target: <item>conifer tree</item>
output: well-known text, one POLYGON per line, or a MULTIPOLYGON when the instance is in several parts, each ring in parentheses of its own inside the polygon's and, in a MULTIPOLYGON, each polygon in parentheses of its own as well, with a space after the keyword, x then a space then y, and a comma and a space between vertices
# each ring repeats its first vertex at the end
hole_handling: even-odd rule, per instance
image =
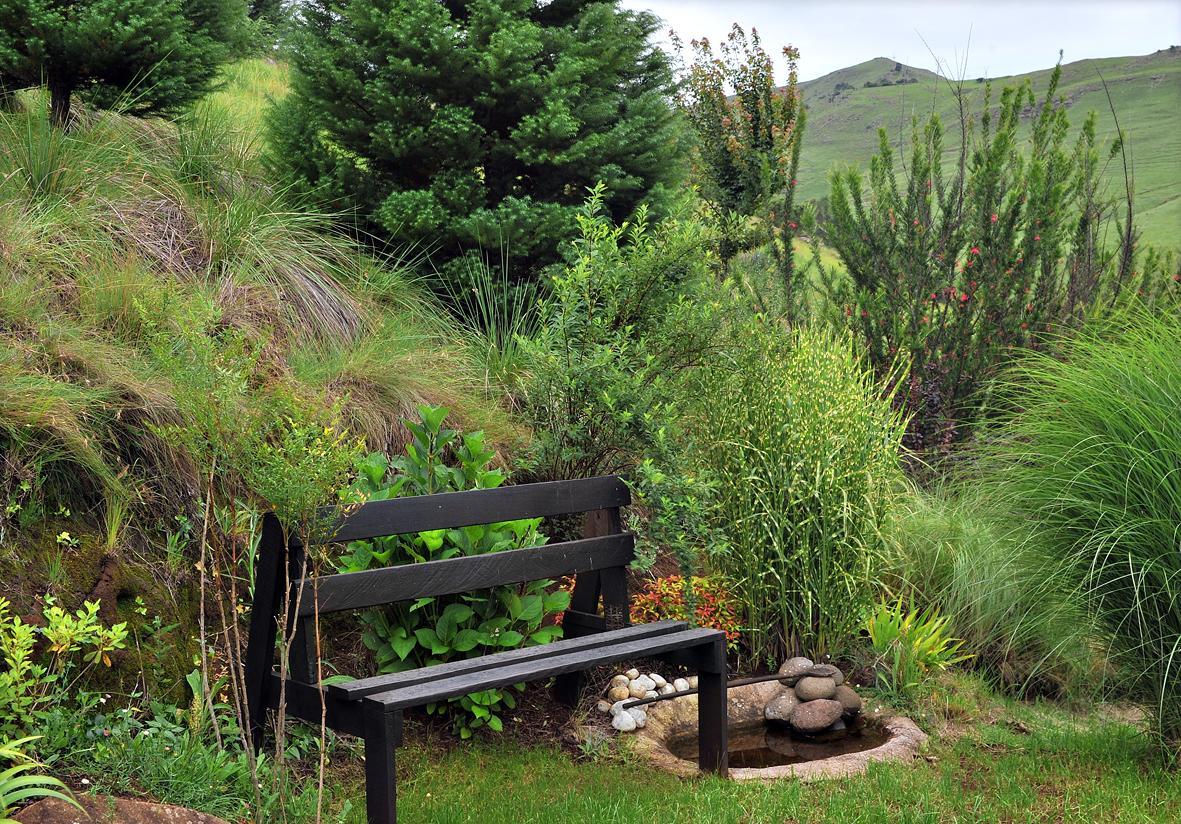
POLYGON ((120 100, 129 112, 139 114, 176 111, 210 89, 220 62, 226 58, 230 44, 239 36, 246 13, 245 0, 0 0, 0 85, 11 89, 45 83, 50 93, 52 123, 63 128, 69 123, 72 94, 83 95, 96 106, 108 106, 120 100))
POLYGON ((639 203, 658 197, 678 166, 673 118, 668 102, 673 78, 665 55, 647 42, 658 21, 652 14, 621 9, 616 1, 450 0, 312 0, 300 11, 304 24, 295 44, 293 91, 272 118, 272 161, 296 187, 337 208, 353 210, 369 232, 394 244, 430 252, 437 265, 477 248, 492 256, 505 249, 517 274, 534 273, 557 259, 559 243, 577 233, 575 217, 590 187, 603 181, 612 218, 625 219, 639 203))

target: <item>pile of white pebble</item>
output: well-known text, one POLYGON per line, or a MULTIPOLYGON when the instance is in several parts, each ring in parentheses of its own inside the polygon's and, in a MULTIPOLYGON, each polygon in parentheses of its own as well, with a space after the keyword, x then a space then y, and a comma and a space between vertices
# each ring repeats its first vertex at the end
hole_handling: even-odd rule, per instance
POLYGON ((605 699, 598 702, 597 707, 599 711, 612 716, 612 727, 622 732, 628 732, 646 726, 647 714, 641 706, 624 709, 623 703, 639 699, 648 699, 697 688, 697 677, 677 678, 670 682, 658 673, 642 674, 635 668, 613 676, 608 685, 605 699))

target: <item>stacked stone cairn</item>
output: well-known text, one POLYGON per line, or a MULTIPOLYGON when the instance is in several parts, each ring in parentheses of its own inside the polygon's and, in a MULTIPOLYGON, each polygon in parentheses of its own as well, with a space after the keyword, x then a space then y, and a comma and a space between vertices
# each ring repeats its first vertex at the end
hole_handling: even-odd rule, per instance
POLYGON ((862 700, 852 688, 845 684, 845 677, 838 667, 828 664, 816 664, 808 658, 798 657, 787 660, 779 669, 780 682, 786 689, 767 703, 764 709, 764 717, 769 722, 788 725, 794 730, 808 735, 835 732, 845 729, 845 720, 856 716, 862 711, 862 700))
POLYGON ((629 701, 640 699, 647 699, 695 688, 697 684, 696 676, 688 678, 677 678, 670 682, 657 673, 641 674, 638 670, 633 668, 612 678, 606 690, 606 698, 597 702, 597 708, 600 712, 611 715, 613 728, 622 732, 629 732, 645 727, 647 722, 647 715, 642 705, 624 710, 623 704, 629 701))

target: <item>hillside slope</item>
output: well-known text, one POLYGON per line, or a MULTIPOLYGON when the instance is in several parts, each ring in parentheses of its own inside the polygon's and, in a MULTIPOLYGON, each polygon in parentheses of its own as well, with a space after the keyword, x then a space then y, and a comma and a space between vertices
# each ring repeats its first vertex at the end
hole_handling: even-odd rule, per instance
MULTIPOLYGON (((1131 152, 1138 220, 1147 242, 1181 248, 1181 48, 1175 47, 1148 55, 1086 60, 1064 65, 1060 90, 1069 108, 1072 127, 1078 129, 1089 111, 1098 112, 1098 133, 1105 147, 1117 133, 1099 74, 1106 80, 1131 152)), ((956 122, 954 96, 946 80, 931 72, 906 66, 884 58, 877 58, 801 84, 809 117, 799 176, 799 192, 804 199, 824 197, 828 192, 828 172, 837 164, 853 164, 865 167, 877 148, 877 130, 884 127, 896 143, 909 139, 911 119, 937 112, 950 132, 956 122)), ((1036 94, 1044 93, 1052 68, 1018 76, 990 78, 995 100, 1001 86, 1030 79, 1036 94)), ((965 86, 971 106, 979 106, 985 87, 984 79, 968 78, 965 86)), ((1118 157, 1108 164, 1107 177, 1115 192, 1123 191, 1123 169, 1118 157)))

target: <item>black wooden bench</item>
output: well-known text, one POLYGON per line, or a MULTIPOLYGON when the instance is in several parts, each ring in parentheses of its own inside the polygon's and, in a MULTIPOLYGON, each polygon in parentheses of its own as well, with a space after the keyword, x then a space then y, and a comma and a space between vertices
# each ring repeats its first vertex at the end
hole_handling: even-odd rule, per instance
POLYGON ((396 822, 394 749, 402 742, 402 711, 478 691, 555 677, 556 696, 569 706, 577 701, 584 669, 645 657, 655 657, 696 670, 699 675, 699 765, 702 770, 725 774, 727 765, 725 633, 672 621, 630 626, 626 570, 634 555, 634 536, 621 528, 620 508, 631 502, 628 488, 619 478, 611 476, 377 501, 329 513, 336 525, 327 531, 332 543, 520 519, 584 513, 585 538, 536 547, 305 579, 303 547, 270 515, 264 520, 256 567, 254 599, 246 661, 246 688, 254 746, 262 747, 266 712, 278 707, 282 687, 288 714, 318 726, 324 706, 328 728, 365 739, 367 818, 373 824, 396 822), (570 608, 563 614, 563 640, 418 669, 323 686, 317 685, 313 616, 374 607, 421 597, 446 595, 576 573, 570 608), (287 595, 298 608, 289 610, 293 643, 285 686, 275 671, 278 624, 287 595))

